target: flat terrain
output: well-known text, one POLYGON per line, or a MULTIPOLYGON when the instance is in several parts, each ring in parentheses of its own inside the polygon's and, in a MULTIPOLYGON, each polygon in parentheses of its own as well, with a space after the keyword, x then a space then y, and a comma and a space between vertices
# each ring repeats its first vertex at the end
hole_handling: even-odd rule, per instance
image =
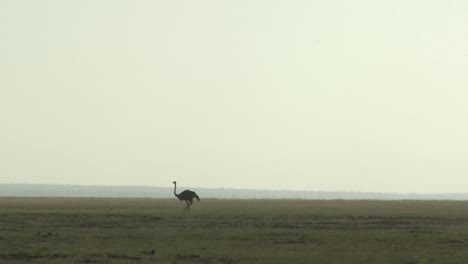
POLYGON ((0 198, 0 263, 172 263, 347 263, 395 263, 402 264, 437 263, 466 263, 468 259, 468 202, 434 201, 340 201, 268 200, 206 200, 193 204, 191 214, 183 212, 183 203, 175 199, 103 199, 81 198, 0 198))

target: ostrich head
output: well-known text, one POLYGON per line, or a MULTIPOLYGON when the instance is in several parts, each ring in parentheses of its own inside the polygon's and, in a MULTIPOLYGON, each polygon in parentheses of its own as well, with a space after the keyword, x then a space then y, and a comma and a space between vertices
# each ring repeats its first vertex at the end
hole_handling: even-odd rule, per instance
POLYGON ((171 182, 174 184, 176 184, 176 181, 171 182))

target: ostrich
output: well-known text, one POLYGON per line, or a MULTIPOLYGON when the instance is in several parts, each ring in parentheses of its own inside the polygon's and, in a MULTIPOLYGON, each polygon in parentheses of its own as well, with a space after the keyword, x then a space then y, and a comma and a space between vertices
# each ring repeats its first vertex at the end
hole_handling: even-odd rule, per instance
POLYGON ((187 211, 187 209, 190 213, 190 207, 193 202, 193 198, 196 198, 199 202, 200 200, 200 199, 198 195, 194 192, 189 190, 185 190, 182 192, 178 194, 176 192, 176 181, 173 181, 174 185, 174 195, 181 201, 185 201, 187 205, 184 209, 184 211, 187 211))

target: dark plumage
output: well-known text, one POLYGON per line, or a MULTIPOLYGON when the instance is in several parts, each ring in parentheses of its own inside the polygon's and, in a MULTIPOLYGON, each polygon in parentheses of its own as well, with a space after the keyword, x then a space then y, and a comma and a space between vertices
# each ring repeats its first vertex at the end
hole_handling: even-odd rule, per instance
POLYGON ((200 201, 200 199, 198 195, 194 192, 189 190, 185 190, 182 192, 178 194, 176 192, 176 181, 174 181, 174 195, 181 201, 185 201, 187 205, 184 209, 184 211, 190 211, 190 207, 193 202, 194 197, 195 198, 199 201, 200 201))

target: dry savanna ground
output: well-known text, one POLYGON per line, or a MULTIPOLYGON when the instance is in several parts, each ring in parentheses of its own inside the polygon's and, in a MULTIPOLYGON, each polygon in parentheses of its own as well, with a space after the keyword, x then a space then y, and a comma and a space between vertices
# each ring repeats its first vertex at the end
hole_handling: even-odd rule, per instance
POLYGON ((423 263, 465 263, 468 259, 468 202, 438 201, 341 201, 271 200, 225 200, 205 199, 193 205, 190 214, 183 212, 183 203, 175 199, 103 199, 81 198, 0 198, 0 263, 158 263, 346 263, 418 264, 423 263))

